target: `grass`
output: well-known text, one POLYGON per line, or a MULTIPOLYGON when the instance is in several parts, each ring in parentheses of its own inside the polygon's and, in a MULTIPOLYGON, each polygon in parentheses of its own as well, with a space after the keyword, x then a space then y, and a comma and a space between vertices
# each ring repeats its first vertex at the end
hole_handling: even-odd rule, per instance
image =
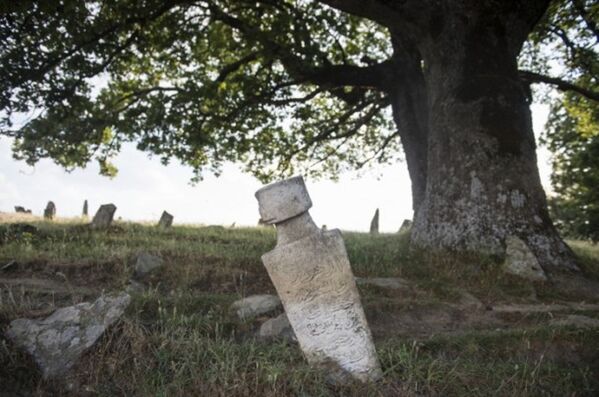
MULTIPOLYGON (((558 290, 546 293, 552 286, 532 284, 502 274, 494 259, 473 255, 459 258, 408 250, 409 235, 403 234, 373 236, 357 233, 343 233, 347 249, 356 277, 401 277, 410 281, 411 291, 398 291, 369 286, 359 287, 385 375, 379 383, 370 385, 352 384, 341 387, 329 385, 320 370, 307 366, 297 345, 286 341, 264 342, 253 337, 264 317, 242 322, 233 316, 228 307, 241 296, 275 292, 259 257, 275 246, 275 231, 268 228, 237 228, 178 226, 166 230, 147 225, 118 223, 108 231, 89 231, 76 222, 46 222, 29 219, 39 230, 35 232, 19 231, 8 223, 0 223, 0 265, 16 260, 15 269, 0 274, 5 279, 41 279, 62 287, 54 291, 0 283, 0 394, 21 393, 34 395, 147 396, 429 396, 491 395, 502 396, 589 396, 599 394, 599 330, 549 326, 553 314, 496 316, 483 309, 475 314, 456 306, 465 290, 488 305, 500 302, 552 302, 573 297, 558 290), (4 330, 11 320, 23 316, 43 316, 56 307, 93 299, 103 291, 122 291, 130 277, 137 253, 143 250, 162 256, 166 265, 144 281, 150 288, 135 296, 124 317, 80 360, 67 379, 43 381, 32 360, 3 337, 4 330), (419 326, 431 326, 422 332, 419 326)), ((571 242, 589 279, 599 279, 599 248, 583 242, 571 242)), ((597 316, 596 312, 585 312, 589 317, 597 316)))

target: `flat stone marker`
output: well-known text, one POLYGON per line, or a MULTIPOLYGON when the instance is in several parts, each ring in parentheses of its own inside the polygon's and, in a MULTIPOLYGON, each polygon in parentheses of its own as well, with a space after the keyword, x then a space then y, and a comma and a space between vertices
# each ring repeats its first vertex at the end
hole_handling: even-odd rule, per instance
POLYGON ((51 201, 49 201, 44 211, 44 218, 48 220, 52 220, 55 216, 56 212, 56 208, 55 204, 51 201))
POLYGON ((379 232, 379 209, 377 208, 374 215, 370 225, 370 233, 373 234, 378 234, 379 232))
POLYGON ((82 212, 82 216, 84 217, 88 217, 88 202, 89 201, 85 200, 84 201, 82 212))
POLYGON ((302 177, 296 177, 266 186, 256 192, 261 217, 266 223, 277 225, 277 244, 275 248, 262 256, 262 260, 275 286, 300 346, 308 362, 326 369, 330 378, 336 382, 343 383, 350 376, 362 381, 376 380, 382 375, 372 338, 361 303, 340 231, 336 229, 324 232, 316 226, 308 212, 312 204, 302 177))
POLYGON ((174 219, 174 216, 165 211, 164 210, 159 220, 158 225, 160 227, 167 228, 171 227, 174 219))
POLYGON ((114 214, 117 208, 114 204, 104 204, 100 206, 100 207, 92 220, 91 225, 94 228, 105 228, 110 226, 113 220, 114 214))

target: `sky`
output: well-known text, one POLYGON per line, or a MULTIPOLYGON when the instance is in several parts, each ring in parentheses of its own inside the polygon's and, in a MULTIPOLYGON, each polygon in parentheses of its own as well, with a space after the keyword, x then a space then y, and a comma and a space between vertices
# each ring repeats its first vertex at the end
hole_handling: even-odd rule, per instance
MULTIPOLYGON (((12 158, 10 138, 0 137, 0 212, 13 212, 15 205, 22 205, 40 216, 49 199, 56 203, 58 217, 80 216, 85 198, 88 202, 91 216, 101 204, 113 203, 118 207, 115 217, 133 221, 157 221, 164 209, 174 215, 174 224, 189 224, 254 226, 259 218, 257 202, 253 194, 263 185, 258 180, 240 171, 240 165, 232 163, 226 165, 220 177, 208 176, 196 185, 190 185, 192 174, 190 169, 174 161, 166 167, 159 160, 135 149, 134 145, 125 146, 120 154, 113 162, 120 171, 114 179, 100 176, 97 164, 92 163, 86 168, 67 172, 49 160, 41 160, 34 168, 12 158)), ((313 202, 310 212, 316 224, 346 230, 367 231, 376 208, 380 209, 380 232, 397 232, 403 220, 412 218, 411 186, 405 161, 389 166, 378 166, 370 172, 346 173, 336 182, 325 180, 307 180, 306 184, 313 202)), ((539 168, 543 185, 546 191, 550 191, 549 177, 551 172, 548 150, 540 146, 538 152, 539 168)), ((533 123, 537 139, 548 116, 548 107, 544 105, 532 105, 533 123)))

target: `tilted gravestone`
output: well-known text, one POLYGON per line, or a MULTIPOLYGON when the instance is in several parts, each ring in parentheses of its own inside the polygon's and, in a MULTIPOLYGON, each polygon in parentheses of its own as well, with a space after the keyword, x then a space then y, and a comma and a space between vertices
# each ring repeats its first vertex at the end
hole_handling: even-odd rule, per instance
POLYGON ((400 233, 404 233, 409 231, 411 229, 412 225, 412 221, 408 219, 404 219, 404 220, 402 223, 398 232, 400 233))
POLYGON ((86 200, 84 200, 83 208, 82 212, 82 216, 84 217, 88 217, 88 201, 86 200))
POLYGON ((168 228, 171 227, 174 219, 173 215, 172 215, 165 211, 164 210, 159 220, 158 225, 160 227, 168 228))
POLYGON ((360 300, 340 230, 323 231, 316 226, 308 212, 312 204, 302 177, 295 177, 264 187, 256 192, 261 218, 268 224, 277 225, 277 244, 275 248, 262 256, 262 260, 279 295, 290 323, 307 360, 328 370, 328 376, 337 382, 343 382, 350 376, 362 381, 379 379, 381 371, 372 338, 360 300))
POLYGON ((49 201, 44 211, 44 218, 50 220, 51 220, 55 217, 56 213, 56 208, 55 204, 51 201, 49 201))
POLYGON ((378 234, 379 232, 379 209, 377 208, 374 215, 370 225, 370 233, 373 234, 378 234))
POLYGON ((105 228, 110 226, 113 220, 114 214, 117 208, 114 204, 103 204, 99 208, 91 222, 91 227, 96 228, 105 228))

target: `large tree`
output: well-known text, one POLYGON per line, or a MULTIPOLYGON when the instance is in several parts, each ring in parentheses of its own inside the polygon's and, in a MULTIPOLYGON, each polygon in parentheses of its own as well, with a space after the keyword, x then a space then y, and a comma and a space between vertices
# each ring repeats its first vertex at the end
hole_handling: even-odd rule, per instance
POLYGON ((595 13, 584 0, 551 4, 546 0, 408 0, 400 1, 366 0, 279 1, 271 0, 126 1, 90 2, 64 0, 45 3, 15 2, 0 17, 0 53, 3 78, 0 82, 0 108, 5 111, 1 134, 15 138, 15 155, 31 164, 46 156, 66 167, 83 166, 95 157, 107 175, 115 171, 108 162, 125 141, 137 142, 138 147, 158 155, 166 162, 175 157, 194 168, 199 178, 204 170, 217 172, 224 161, 242 161, 250 172, 265 180, 295 172, 334 175, 348 168, 359 168, 374 159, 380 162, 396 161, 403 149, 410 174, 415 215, 412 243, 431 248, 501 253, 508 234, 523 238, 543 265, 575 269, 572 253, 557 233, 549 217, 545 196, 539 180, 529 105, 531 83, 544 82, 595 100, 598 93, 535 70, 519 70, 518 63, 525 42, 542 42, 564 8, 591 31, 596 31, 595 13), (19 112, 31 116, 25 124, 13 129, 11 122, 19 112))

